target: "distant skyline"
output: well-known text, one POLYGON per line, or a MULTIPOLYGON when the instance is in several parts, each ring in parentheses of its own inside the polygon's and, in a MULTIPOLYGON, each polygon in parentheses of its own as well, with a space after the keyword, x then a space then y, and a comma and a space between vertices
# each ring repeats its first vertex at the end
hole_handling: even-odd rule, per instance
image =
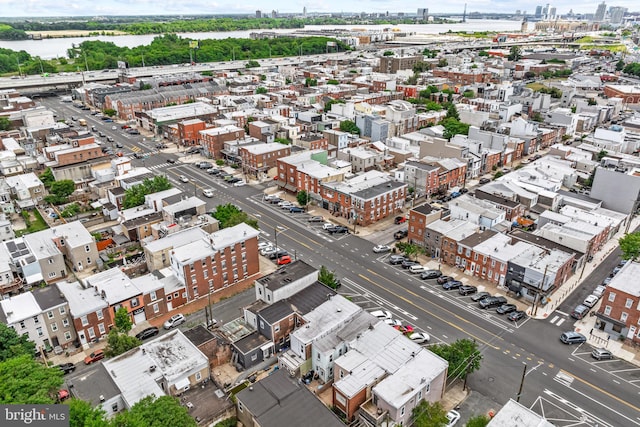
MULTIPOLYGON (((387 11, 391 13, 401 12, 415 14, 418 8, 429 8, 430 13, 449 13, 462 14, 466 2, 467 13, 476 12, 513 13, 517 10, 533 15, 537 6, 545 6, 547 1, 535 2, 520 0, 449 0, 445 6, 435 6, 429 1, 368 0, 346 3, 334 0, 291 1, 279 0, 270 1, 226 2, 198 0, 105 0, 98 1, 77 0, 0 0, 0 17, 18 17, 85 16, 89 17, 123 15, 192 15, 239 14, 255 15, 256 9, 268 14, 273 10, 283 13, 292 13, 301 14, 305 6, 308 13, 355 12, 383 13, 387 11)), ((566 0, 555 2, 548 2, 560 15, 568 13, 570 9, 579 14, 587 13, 594 14, 600 1, 577 2, 566 0)), ((611 6, 627 7, 630 12, 640 11, 640 5, 637 0, 606 1, 607 9, 611 6)))

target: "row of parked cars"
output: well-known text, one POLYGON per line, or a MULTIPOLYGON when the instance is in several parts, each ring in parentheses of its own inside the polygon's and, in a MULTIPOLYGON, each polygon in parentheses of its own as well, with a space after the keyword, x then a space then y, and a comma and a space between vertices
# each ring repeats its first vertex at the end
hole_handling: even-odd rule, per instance
POLYGON ((271 242, 263 241, 258 243, 258 248, 260 255, 264 256, 270 259, 275 261, 277 265, 284 265, 288 264, 292 262, 292 258, 287 251, 281 248, 276 248, 271 242))
POLYGON ((615 276, 627 262, 623 259, 618 265, 603 282, 601 285, 597 286, 591 294, 585 298, 583 302, 574 308, 570 315, 573 319, 579 320, 583 319, 598 302, 604 294, 606 287, 614 276, 615 276))

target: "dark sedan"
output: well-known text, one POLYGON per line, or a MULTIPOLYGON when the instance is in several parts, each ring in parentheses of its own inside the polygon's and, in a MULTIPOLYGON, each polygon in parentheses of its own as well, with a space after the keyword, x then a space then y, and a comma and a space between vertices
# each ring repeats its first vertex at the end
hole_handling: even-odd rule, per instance
POLYGON ((442 286, 444 290, 450 290, 459 289, 462 285, 462 281, 452 280, 443 284, 442 286))
POLYGON ((518 311, 514 311, 508 314, 507 319, 511 321, 518 321, 523 319, 526 318, 526 314, 524 311, 516 310, 518 311))
POLYGON ((146 329, 145 329, 137 334, 136 333, 136 338, 141 341, 154 336, 158 335, 159 331, 159 329, 155 327, 151 327, 146 329))
POLYGON ((63 374, 67 374, 74 371, 76 368, 74 364, 72 363, 64 363, 56 366, 63 372, 63 374))
POLYGON ((508 314, 512 312, 517 311, 517 307, 513 304, 504 304, 502 305, 495 310, 499 314, 508 314))
POLYGON ((437 283, 442 285, 450 281, 454 280, 453 277, 449 276, 441 276, 437 279, 437 283))
POLYGON ((465 295, 464 296, 473 294, 477 292, 477 287, 470 285, 463 285, 458 289, 458 293, 461 295, 465 295))
POLYGON ((408 259, 404 260, 401 265, 403 269, 408 269, 412 266, 415 265, 419 265, 419 263, 408 259))
POLYGON ((342 234, 349 233, 349 229, 347 227, 343 226, 337 226, 328 230, 329 233, 332 234, 342 234))

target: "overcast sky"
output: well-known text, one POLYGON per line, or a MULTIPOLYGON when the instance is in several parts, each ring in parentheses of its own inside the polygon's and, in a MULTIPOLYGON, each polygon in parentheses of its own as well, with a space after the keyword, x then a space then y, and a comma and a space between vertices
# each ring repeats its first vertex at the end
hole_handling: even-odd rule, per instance
MULTIPOLYGON (((536 5, 545 5, 546 1, 538 3, 522 0, 448 0, 444 6, 434 5, 431 1, 400 0, 365 0, 349 2, 334 0, 311 0, 307 1, 295 0, 252 0, 237 2, 226 0, 71 0, 0 0, 0 16, 7 17, 78 16, 137 15, 178 15, 239 13, 254 14, 257 9, 266 12, 276 10, 285 13, 302 13, 303 7, 307 7, 307 12, 387 12, 393 13, 398 12, 416 13, 417 8, 428 7, 433 13, 462 13, 465 3, 468 3, 467 11, 513 13, 518 9, 533 15, 536 5)), ((568 13, 571 8, 576 13, 594 13, 600 1, 587 1, 579 2, 567 0, 562 0, 548 3, 556 7, 558 14, 568 13)), ((636 0, 617 0, 606 5, 627 7, 631 11, 640 10, 640 3, 636 0)))

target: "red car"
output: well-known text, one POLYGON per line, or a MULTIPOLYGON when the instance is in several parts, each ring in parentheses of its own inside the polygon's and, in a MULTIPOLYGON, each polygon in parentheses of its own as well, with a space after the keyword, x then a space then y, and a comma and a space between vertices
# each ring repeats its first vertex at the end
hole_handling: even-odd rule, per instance
POLYGON ((104 358, 104 354, 103 350, 95 350, 97 351, 91 353, 90 355, 85 357, 84 362, 87 365, 98 361, 104 358))
POLYGON ((277 259, 277 265, 285 265, 291 263, 292 261, 291 257, 289 255, 285 255, 277 259))
POLYGON ((402 216, 397 216, 399 217, 395 217, 394 222, 395 225, 400 224, 406 222, 406 217, 402 216))

